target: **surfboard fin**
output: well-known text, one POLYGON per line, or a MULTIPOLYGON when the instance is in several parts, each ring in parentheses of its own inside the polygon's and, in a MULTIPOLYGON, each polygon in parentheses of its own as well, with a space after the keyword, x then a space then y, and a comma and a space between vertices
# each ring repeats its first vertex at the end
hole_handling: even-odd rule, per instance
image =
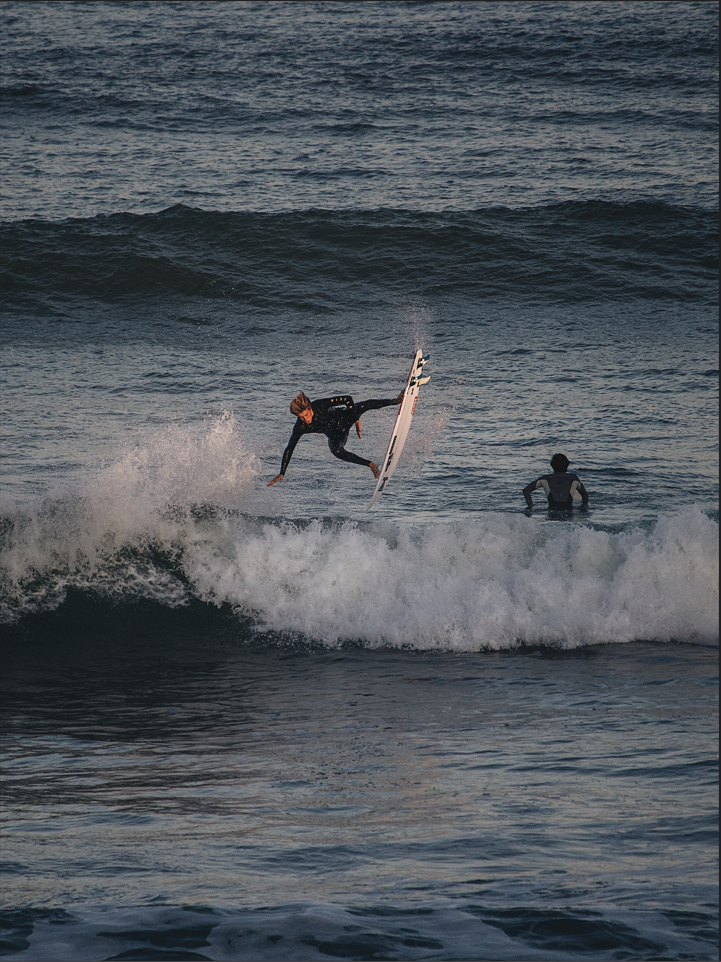
POLYGON ((429 382, 431 377, 432 376, 428 375, 417 379, 417 386, 420 386, 425 384, 429 382))

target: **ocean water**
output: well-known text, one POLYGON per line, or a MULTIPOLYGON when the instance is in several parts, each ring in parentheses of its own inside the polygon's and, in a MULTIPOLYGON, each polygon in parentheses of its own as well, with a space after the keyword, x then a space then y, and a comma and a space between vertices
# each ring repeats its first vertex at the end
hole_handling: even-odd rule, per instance
MULTIPOLYGON (((9 959, 718 959, 718 5, 709 3, 3 3, 0 7, 0 242, 2 435, 0 504, 1 734, 3 743, 0 956, 9 959), (392 397, 401 389, 417 347, 431 359, 397 475, 370 512, 371 471, 333 459, 322 436, 302 439, 283 482, 269 489, 294 422, 287 409, 294 394, 392 397), (520 494, 562 450, 591 494, 588 508, 557 517, 520 494)), ((367 414, 347 448, 380 462, 396 415, 393 407, 367 414)))

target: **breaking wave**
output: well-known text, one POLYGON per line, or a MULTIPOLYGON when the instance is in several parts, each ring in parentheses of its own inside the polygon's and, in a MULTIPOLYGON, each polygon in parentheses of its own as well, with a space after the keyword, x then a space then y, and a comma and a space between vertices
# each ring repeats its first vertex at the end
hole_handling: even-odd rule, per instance
POLYGON ((522 515, 482 512, 471 522, 406 524, 319 519, 293 522, 255 516, 246 509, 261 464, 243 445, 233 415, 223 415, 192 431, 186 427, 168 431, 87 480, 81 491, 61 493, 36 506, 3 510, 0 567, 2 619, 10 623, 62 606, 69 590, 86 592, 107 604, 110 618, 113 604, 146 598, 172 609, 194 601, 233 610, 258 633, 272 633, 335 646, 349 640, 367 645, 462 651, 506 648, 525 643, 566 647, 637 640, 682 641, 712 644, 718 641, 718 523, 694 507, 659 519, 652 525, 611 532, 573 521, 545 525, 522 515))

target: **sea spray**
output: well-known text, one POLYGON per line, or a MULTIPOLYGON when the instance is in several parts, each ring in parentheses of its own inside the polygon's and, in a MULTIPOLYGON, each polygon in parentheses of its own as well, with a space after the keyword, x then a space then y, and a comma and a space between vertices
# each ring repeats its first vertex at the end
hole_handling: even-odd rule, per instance
POLYGON ((229 412, 205 419, 200 425, 168 427, 112 464, 32 507, 16 510, 4 505, 0 560, 0 618, 11 621, 24 614, 61 604, 68 587, 91 591, 116 599, 136 596, 149 597, 172 606, 186 602, 188 596, 176 564, 196 535, 201 537, 197 521, 210 502, 213 511, 242 501, 243 493, 259 473, 258 460, 244 445, 238 420, 229 412))

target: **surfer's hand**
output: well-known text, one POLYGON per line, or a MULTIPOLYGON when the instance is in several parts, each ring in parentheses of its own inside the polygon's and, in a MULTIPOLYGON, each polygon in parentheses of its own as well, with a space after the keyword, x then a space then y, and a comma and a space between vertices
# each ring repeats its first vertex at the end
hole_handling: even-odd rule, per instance
POLYGON ((359 420, 355 422, 355 426, 357 433, 358 438, 360 439, 361 437, 361 424, 360 420, 359 420))
POLYGON ((400 404, 402 401, 405 393, 405 389, 404 388, 394 400, 393 403, 396 404, 400 404))
POLYGON ((378 479, 380 476, 380 470, 377 466, 372 460, 370 463, 370 467, 373 473, 375 478, 378 479))
POLYGON ((271 486, 282 480, 284 476, 283 474, 279 474, 273 479, 269 482, 267 486, 271 486))

